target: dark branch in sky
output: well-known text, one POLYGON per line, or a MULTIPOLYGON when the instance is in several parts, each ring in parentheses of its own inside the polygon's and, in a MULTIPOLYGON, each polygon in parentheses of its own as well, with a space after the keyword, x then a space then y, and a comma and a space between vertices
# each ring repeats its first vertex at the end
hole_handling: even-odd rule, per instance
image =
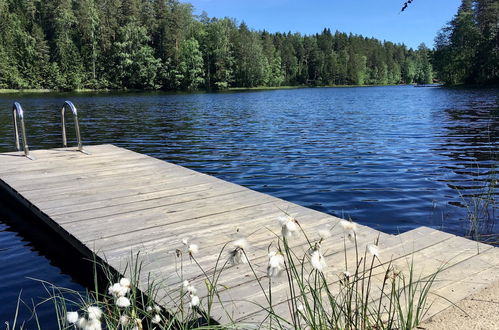
POLYGON ((402 9, 401 7, 401 12, 405 11, 409 5, 410 4, 414 1, 413 0, 409 0, 404 3, 402 9))

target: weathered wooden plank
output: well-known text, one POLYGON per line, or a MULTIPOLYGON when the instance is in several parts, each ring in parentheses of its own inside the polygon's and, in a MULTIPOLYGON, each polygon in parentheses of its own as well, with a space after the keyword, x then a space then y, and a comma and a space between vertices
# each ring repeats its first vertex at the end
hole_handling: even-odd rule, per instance
MULTIPOLYGON (((268 202, 255 205, 250 205, 225 212, 193 219, 185 219, 180 226, 178 223, 165 223, 157 227, 144 229, 138 232, 127 233, 122 235, 123 240, 107 239, 99 239, 91 241, 87 244, 94 244, 100 251, 107 251, 107 257, 114 254, 118 259, 133 250, 141 249, 142 246, 151 245, 143 249, 143 253, 155 252, 155 246, 161 246, 170 244, 170 249, 174 250, 173 246, 180 244, 182 238, 187 238, 199 243, 197 239, 205 231, 209 231, 213 230, 217 233, 235 233, 248 236, 257 230, 266 230, 262 227, 262 223, 272 223, 275 218, 282 213, 279 207, 280 205, 273 202, 268 202), (251 226, 247 225, 251 222, 251 226)), ((289 209, 293 213, 295 208, 289 209)))
POLYGON ((157 208, 198 201, 203 201, 212 198, 219 196, 225 196, 240 192, 247 192, 247 189, 240 186, 229 184, 224 185, 219 184, 216 189, 209 189, 198 192, 186 193, 178 195, 168 196, 160 196, 155 198, 143 199, 137 201, 133 201, 128 203, 87 210, 69 212, 62 214, 58 214, 48 213, 51 217, 61 223, 75 222, 79 221, 97 219, 102 219, 106 217, 139 211, 153 209, 152 212, 156 212, 157 208))
MULTIPOLYGON (((51 158, 55 158, 59 157, 63 158, 74 157, 73 153, 76 155, 81 155, 82 153, 77 151, 77 147, 60 147, 62 148, 57 148, 37 150, 30 150, 30 153, 35 156, 37 161, 43 160, 51 158)), ((90 152, 111 152, 116 151, 123 152, 127 151, 132 152, 132 151, 122 148, 116 146, 112 144, 102 144, 98 145, 94 145, 84 146, 84 149, 90 152)), ((15 151, 11 152, 0 153, 0 157, 7 157, 11 156, 14 158, 8 162, 12 163, 16 161, 31 160, 25 158, 23 151, 15 151)))
POLYGON ((32 169, 47 168, 61 164, 83 160, 87 161, 91 159, 96 159, 114 157, 117 155, 124 156, 138 156, 140 154, 120 148, 109 145, 103 145, 99 146, 93 146, 85 148, 92 154, 87 154, 77 151, 73 148, 63 149, 37 150, 31 152, 31 155, 36 158, 32 160, 25 157, 22 152, 14 154, 4 153, 0 154, 0 159, 2 159, 2 164, 0 167, 2 174, 6 169, 15 170, 28 166, 32 169))
MULTIPOLYGON (((97 189, 90 189, 68 193, 63 196, 59 195, 53 195, 45 200, 40 200, 37 204, 42 206, 48 213, 52 210, 57 213, 66 213, 64 212, 57 212, 59 208, 81 207, 83 211, 87 204, 92 205, 92 203, 114 203, 113 205, 119 204, 119 200, 122 198, 145 195, 163 191, 171 191, 172 195, 184 193, 198 190, 201 185, 205 186, 212 184, 212 180, 205 177, 201 178, 197 177, 194 183, 189 180, 189 184, 186 184, 187 177, 178 177, 167 181, 167 183, 161 181, 153 183, 147 184, 142 183, 131 186, 127 189, 123 190, 121 186, 115 185, 107 186, 97 189)), ((89 209, 93 208, 90 205, 89 209)))
POLYGON ((438 276, 437 280, 434 284, 429 298, 431 306, 427 312, 426 318, 430 318, 442 311, 457 303, 468 296, 481 290, 498 281, 499 281, 499 249, 495 248, 490 248, 474 256, 456 264, 442 271, 438 276))
POLYGON ((155 207, 88 220, 74 221, 65 218, 61 219, 54 217, 65 229, 76 233, 78 238, 83 242, 97 238, 116 236, 116 239, 120 239, 118 236, 125 233, 160 226, 165 223, 181 225, 184 221, 227 212, 236 209, 268 202, 270 198, 257 194, 252 194, 248 191, 241 192, 218 196, 199 201, 180 203, 164 206, 155 207), (234 199, 238 197, 241 199, 234 199))
MULTIPOLYGON (((107 194, 105 196, 102 194, 92 196, 98 197, 90 200, 75 199, 73 204, 69 204, 61 205, 57 202, 52 208, 48 207, 43 207, 46 212, 51 215, 59 215, 83 211, 105 208, 114 206, 127 204, 144 200, 152 200, 160 198, 194 193, 213 189, 217 185, 210 182, 186 187, 187 186, 176 187, 165 189, 162 186, 157 189, 152 189, 148 191, 140 190, 136 192, 132 190, 119 190, 111 195, 107 194)), ((148 186, 143 188, 148 188, 152 186, 148 186)))
POLYGON ((113 157, 98 160, 90 159, 84 162, 78 162, 78 166, 72 163, 65 164, 65 166, 58 164, 49 168, 38 169, 24 168, 24 171, 19 171, 2 173, 2 179, 6 181, 10 181, 18 185, 35 180, 38 182, 45 180, 51 183, 55 183, 78 175, 83 176, 92 173, 108 172, 115 170, 119 170, 128 168, 132 168, 136 166, 158 166, 157 161, 153 161, 149 158, 143 156, 141 157, 128 157, 121 161, 118 157, 113 157))
POLYGON ((184 176, 172 175, 164 175, 150 174, 132 178, 126 180, 128 187, 124 190, 124 188, 120 183, 124 180, 100 180, 97 182, 90 182, 88 183, 82 182, 77 185, 73 185, 69 188, 59 189, 48 189, 42 193, 30 191, 23 193, 23 196, 38 204, 43 203, 45 207, 50 208, 66 205, 73 205, 80 200, 84 201, 89 200, 98 200, 112 198, 124 191, 131 193, 136 192, 143 193, 165 189, 170 189, 177 188, 181 186, 186 187, 198 185, 198 184, 211 182, 214 180, 208 176, 202 176, 191 173, 184 176))
MULTIPOLYGON (((84 183, 98 182, 102 180, 109 180, 114 178, 118 180, 122 180, 125 178, 129 178, 140 177, 159 172, 155 164, 147 164, 135 163, 128 166, 111 170, 104 170, 98 171, 101 167, 96 168, 96 172, 90 170, 85 173, 77 173, 69 175, 63 175, 45 178, 42 174, 37 178, 14 180, 11 178, 3 178, 3 180, 10 185, 15 185, 17 189, 20 193, 43 190, 47 189, 48 184, 52 190, 66 187, 71 183, 75 184, 84 183)), ((166 172, 164 169, 162 172, 166 172)), ((60 173, 64 173, 62 170, 60 173)))
MULTIPOLYGON (((200 182, 204 179, 199 174, 186 172, 181 174, 173 172, 169 173, 161 172, 154 172, 150 171, 143 174, 131 177, 124 180, 123 177, 115 177, 103 178, 98 180, 70 181, 66 186, 54 188, 48 185, 36 187, 39 189, 30 189, 25 191, 21 191, 22 195, 25 196, 31 200, 36 200, 37 197, 44 196, 44 200, 47 200, 53 196, 59 196, 53 199, 62 199, 69 194, 76 193, 77 196, 86 192, 93 193, 93 194, 101 192, 101 188, 114 187, 118 187, 121 189, 127 189, 134 186, 139 185, 145 186, 162 182, 167 186, 169 181, 184 178, 186 184, 196 184, 200 182)), ((208 176, 204 182, 206 182, 211 179, 208 176)))

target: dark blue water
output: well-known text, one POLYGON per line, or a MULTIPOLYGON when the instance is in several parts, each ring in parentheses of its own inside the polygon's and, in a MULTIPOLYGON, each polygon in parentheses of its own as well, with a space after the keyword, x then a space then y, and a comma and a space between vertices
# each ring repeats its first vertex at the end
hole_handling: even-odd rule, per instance
MULTIPOLYGON (((86 94, 0 95, 0 151, 13 151, 13 133, 9 109, 15 99, 24 106, 31 149, 61 147, 59 111, 64 99, 71 99, 79 109, 83 139, 86 144, 111 143, 172 162, 306 206, 335 215, 345 217, 390 233, 405 231, 423 225, 430 226, 461 235, 468 234, 465 204, 493 181, 498 152, 499 89, 475 89, 415 88, 411 86, 390 87, 302 89, 212 94, 86 94)), ((43 279, 76 288, 80 287, 73 268, 56 261, 38 245, 17 232, 12 224, 24 219, 0 219, 0 264, 8 263, 10 271, 0 273, 0 321, 10 318, 15 299, 23 287, 23 297, 29 298, 44 295, 39 284, 25 278, 35 272, 43 279)), ((497 212, 489 208, 491 219, 483 229, 485 238, 499 233, 493 225, 497 212)))

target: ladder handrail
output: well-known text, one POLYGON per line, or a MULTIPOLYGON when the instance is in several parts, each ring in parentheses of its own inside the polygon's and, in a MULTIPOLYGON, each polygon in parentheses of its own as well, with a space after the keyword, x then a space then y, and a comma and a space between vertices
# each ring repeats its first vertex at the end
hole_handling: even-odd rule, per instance
POLYGON ((68 106, 73 115, 74 119, 74 124, 76 133, 77 143, 77 150, 86 153, 83 149, 79 126, 77 110, 73 103, 70 101, 65 101, 61 110, 62 126, 62 130, 63 146, 67 148, 67 142, 65 124, 65 111, 68 106))
POLYGON ((21 130, 23 142, 23 150, 26 157, 33 160, 34 158, 30 154, 28 145, 27 140, 25 127, 24 120, 24 113, 20 103, 14 102, 12 110, 13 121, 14 125, 15 135, 15 142, 17 151, 21 151, 21 147, 19 137, 18 121, 17 118, 19 118, 21 125, 21 130))

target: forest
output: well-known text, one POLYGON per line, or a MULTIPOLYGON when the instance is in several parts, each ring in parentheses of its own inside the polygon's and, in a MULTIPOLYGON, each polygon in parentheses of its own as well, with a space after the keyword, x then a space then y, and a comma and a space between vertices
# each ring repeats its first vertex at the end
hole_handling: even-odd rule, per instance
POLYGON ((440 31, 435 40, 435 49, 433 61, 435 69, 442 80, 451 85, 462 84, 499 84, 499 0, 463 0, 454 18, 440 31))
MULTIPOLYGON (((314 35, 304 35, 297 33, 274 33, 253 30, 243 22, 239 23, 229 18, 210 18, 207 14, 195 15, 190 4, 173 0, 0 0, 0 89, 55 89, 59 90, 104 89, 219 90, 235 87, 363 85, 417 83, 431 83, 433 79, 433 52, 422 43, 415 51, 404 45, 326 29, 314 35)), ((487 64, 473 66, 457 74, 446 67, 446 56, 456 56, 454 34, 444 29, 438 49, 439 70, 444 76, 451 75, 456 82, 472 71, 474 79, 489 79, 483 71, 487 64)), ((463 16, 468 15, 468 8, 462 8, 463 16)), ((467 56, 482 56, 471 52, 467 56)))

